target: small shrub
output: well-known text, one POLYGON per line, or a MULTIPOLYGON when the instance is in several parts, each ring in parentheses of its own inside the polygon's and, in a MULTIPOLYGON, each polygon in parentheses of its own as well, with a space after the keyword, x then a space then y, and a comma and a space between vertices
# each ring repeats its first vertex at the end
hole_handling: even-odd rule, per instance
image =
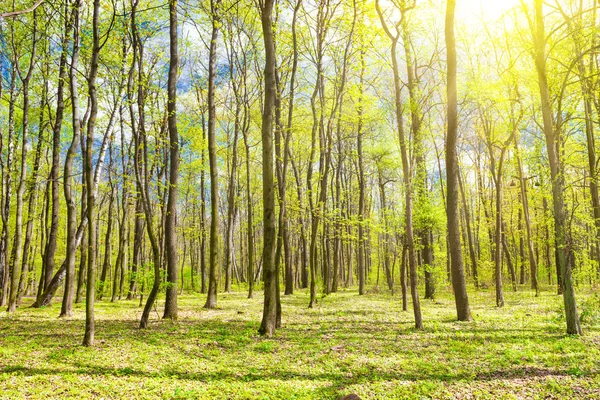
POLYGON ((582 324, 591 325, 600 323, 600 293, 596 292, 582 302, 581 305, 580 320, 582 324))

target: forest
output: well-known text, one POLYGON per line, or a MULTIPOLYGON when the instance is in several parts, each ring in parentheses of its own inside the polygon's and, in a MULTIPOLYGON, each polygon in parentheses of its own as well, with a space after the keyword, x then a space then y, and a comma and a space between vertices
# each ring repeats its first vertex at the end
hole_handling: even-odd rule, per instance
POLYGON ((587 0, 0 0, 0 304, 6 312, 0 313, 0 398, 332 398, 461 398, 600 398, 600 157, 594 135, 600 128, 600 2, 587 0))

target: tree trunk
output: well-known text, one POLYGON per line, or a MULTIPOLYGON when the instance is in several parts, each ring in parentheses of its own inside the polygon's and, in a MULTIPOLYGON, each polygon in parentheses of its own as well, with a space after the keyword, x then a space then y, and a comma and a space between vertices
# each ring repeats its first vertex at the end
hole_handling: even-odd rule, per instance
POLYGON ((64 173, 63 190, 67 207, 67 231, 66 274, 65 288, 60 317, 72 317, 72 312, 73 294, 75 273, 76 241, 76 232, 77 216, 75 200, 74 201, 72 192, 73 178, 73 162, 81 140, 81 121, 79 107, 79 97, 77 76, 79 56, 80 36, 80 14, 82 5, 81 1, 77 1, 73 9, 73 19, 74 23, 73 32, 73 54, 69 73, 71 94, 73 135, 71 143, 67 153, 64 168, 64 173))
POLYGON ((457 70, 456 50, 454 26, 456 0, 447 0, 445 31, 447 54, 447 89, 448 105, 446 151, 447 185, 447 219, 448 239, 450 250, 452 283, 457 311, 458 321, 468 321, 472 320, 466 287, 460 238, 458 205, 459 201, 457 138, 457 129, 458 125, 457 114, 457 84, 456 80, 457 70))
POLYGON ((92 30, 93 40, 93 44, 89 75, 88 80, 88 89, 90 105, 90 115, 88 121, 87 130, 84 172, 87 188, 88 242, 88 261, 86 295, 86 316, 85 333, 83 343, 84 346, 94 346, 95 327, 94 312, 95 290, 95 278, 96 238, 95 203, 96 197, 94 188, 93 160, 94 134, 98 107, 96 83, 96 78, 98 70, 100 46, 99 39, 99 22, 100 0, 94 0, 93 13, 93 25, 92 30))
POLYGON ((265 50, 264 89, 264 102, 262 118, 262 143, 263 181, 263 218, 264 224, 263 265, 265 276, 263 317, 259 331, 260 335, 272 336, 275 332, 277 321, 277 271, 274 258, 276 235, 273 154, 273 116, 276 98, 276 83, 275 76, 276 61, 272 22, 272 15, 274 0, 265 0, 261 8, 261 16, 265 50))
POLYGON ((165 231, 165 237, 167 268, 167 283, 165 305, 163 318, 177 321, 178 313, 177 299, 178 291, 178 265, 177 242, 177 207, 179 168, 179 138, 177 128, 177 80, 179 64, 177 22, 177 0, 169 0, 170 17, 169 22, 169 41, 170 57, 168 79, 168 118, 169 148, 170 152, 169 159, 170 167, 168 181, 168 198, 165 231))
POLYGON ((567 327, 567 333, 581 335, 582 331, 578 315, 572 276, 572 269, 571 240, 566 224, 566 214, 564 200, 564 176, 561 171, 561 162, 558 149, 561 133, 559 128, 555 127, 549 91, 546 67, 546 38, 543 13, 543 0, 535 0, 535 24, 534 31, 535 61, 542 107, 543 125, 551 173, 553 198, 557 267, 560 271, 560 275, 562 279, 563 295, 567 327))
POLYGON ((218 177, 216 153, 216 115, 215 90, 217 47, 217 43, 221 20, 220 12, 221 0, 211 0, 212 26, 212 30, 209 54, 208 98, 208 143, 211 189, 211 218, 210 239, 209 262, 209 283, 207 299, 204 307, 209 309, 216 308, 217 304, 217 277, 218 233, 219 216, 218 211, 218 177))
MULTIPOLYGON (((61 55, 59 65, 59 73, 57 87, 57 104, 54 123, 52 128, 52 163, 50 175, 52 198, 51 221, 48 239, 45 246, 43 258, 43 274, 45 278, 44 284, 40 286, 39 297, 47 289, 54 272, 56 247, 57 247, 58 222, 60 206, 59 201, 59 188, 60 148, 61 131, 65 105, 64 102, 64 87, 66 74, 68 41, 69 33, 71 24, 67 15, 68 6, 65 6, 65 27, 61 45, 61 55)), ((79 44, 74 41, 72 59, 75 57, 75 46, 79 44)), ((75 3, 74 9, 78 7, 78 3, 75 3)), ((73 24, 78 22, 74 20, 73 24)))
POLYGON ((458 176, 459 188, 462 200, 465 219, 465 224, 467 232, 468 245, 471 264, 472 277, 474 282, 475 288, 479 290, 478 266, 478 262, 475 250, 473 235, 471 224, 470 212, 468 203, 464 188, 463 182, 462 175, 459 168, 458 176))
POLYGON ((17 191, 15 225, 15 231, 11 259, 11 273, 10 290, 8 302, 8 312, 12 312, 16 311, 20 267, 23 259, 23 214, 25 186, 27 182, 27 161, 29 125, 29 83, 31 79, 36 60, 37 38, 37 14, 34 10, 33 15, 32 51, 27 72, 25 76, 22 75, 16 59, 15 62, 22 84, 21 88, 23 95, 22 124, 21 141, 22 141, 19 183, 17 191))
MULTIPOLYGON (((106 288, 107 280, 107 273, 111 272, 112 240, 112 231, 114 208, 114 188, 110 183, 111 189, 109 196, 109 202, 104 246, 104 256, 98 291, 97 294, 97 299, 102 300, 106 288)), ((109 164, 112 164, 112 159, 109 164)), ((110 171, 111 166, 109 166, 110 171)))

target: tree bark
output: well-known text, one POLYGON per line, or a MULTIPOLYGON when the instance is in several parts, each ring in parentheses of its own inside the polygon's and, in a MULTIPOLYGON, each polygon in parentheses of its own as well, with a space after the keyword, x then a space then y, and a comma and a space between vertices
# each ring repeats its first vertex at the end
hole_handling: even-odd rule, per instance
MULTIPOLYGON (((77 0, 73 8, 73 52, 69 74, 71 95, 73 136, 70 146, 67 152, 64 168, 64 173, 63 190, 67 207, 67 248, 65 264, 66 264, 66 274, 65 289, 61 309, 61 317, 72 317, 73 294, 75 273, 76 239, 76 205, 72 195, 73 169, 73 161, 78 150, 81 138, 81 123, 79 107, 79 91, 77 77, 80 43, 80 14, 82 5, 81 1, 77 0)), ((54 219, 54 199, 53 202, 53 214, 52 218, 54 219)))
POLYGON ((28 68, 24 77, 20 71, 18 59, 15 60, 15 65, 22 82, 21 90, 23 95, 22 124, 21 140, 22 144, 21 151, 21 159, 19 183, 16 195, 16 204, 15 231, 11 259, 11 273, 10 290, 8 302, 8 313, 16 311, 20 267, 23 259, 23 218, 24 196, 25 188, 27 181, 27 163, 29 124, 29 110, 30 106, 29 91, 29 86, 36 60, 37 38, 37 16, 34 10, 33 15, 32 51, 28 68))
POLYGON ((217 43, 221 21, 220 10, 221 0, 211 0, 212 28, 209 56, 208 99, 208 145, 211 188, 211 218, 210 239, 209 262, 209 283, 207 299, 204 307, 209 309, 216 308, 217 304, 217 276, 218 232, 219 217, 218 210, 218 176, 216 154, 216 118, 215 87, 216 71, 217 43))
POLYGON ((459 321, 468 321, 472 320, 466 286, 460 237, 459 221, 459 203, 457 137, 458 120, 457 101, 457 84, 456 80, 457 70, 457 60, 454 27, 456 0, 447 0, 445 31, 447 54, 447 99, 448 103, 446 153, 447 185, 447 218, 448 242, 450 249, 452 283, 457 311, 457 317, 459 321))
POLYGON ((177 80, 179 63, 177 21, 177 0, 170 0, 169 4, 170 20, 169 18, 170 57, 168 79, 168 118, 169 148, 170 154, 169 159, 170 165, 168 180, 168 198, 165 231, 165 237, 167 268, 167 282, 165 306, 163 318, 177 321, 178 313, 177 299, 178 293, 178 265, 177 242, 177 209, 179 169, 179 138, 177 128, 177 80))
POLYGON ((88 81, 88 89, 90 105, 90 113, 88 121, 87 128, 84 174, 86 178, 87 194, 88 238, 88 257, 86 295, 86 316, 85 333, 83 341, 84 346, 94 346, 95 325, 94 312, 95 290, 95 265, 97 240, 96 235, 95 206, 96 195, 94 190, 93 161, 94 134, 98 110, 98 106, 96 80, 98 69, 100 48, 99 37, 99 23, 100 1, 94 0, 93 11, 93 25, 92 30, 93 44, 88 81))
POLYGON ((571 240, 566 224, 566 214, 564 200, 564 177, 561 171, 561 162, 558 149, 561 133, 554 123, 550 98, 546 67, 546 38, 543 11, 543 0, 534 0, 535 10, 535 24, 532 28, 535 48, 535 62, 540 93, 543 121, 543 129, 546 140, 546 144, 551 173, 553 200, 557 267, 560 271, 560 275, 562 279, 563 296, 568 334, 582 335, 582 331, 578 314, 572 276, 572 257, 571 240))
POLYGON ((261 17, 265 51, 264 86, 264 102, 262 118, 262 143, 263 181, 263 221, 264 226, 263 267, 265 276, 263 317, 259 330, 259 334, 271 337, 275 332, 277 321, 277 271, 274 258, 276 235, 274 179, 273 152, 273 118, 276 96, 276 85, 275 76, 276 61, 272 22, 272 13, 275 0, 264 0, 261 5, 261 17))

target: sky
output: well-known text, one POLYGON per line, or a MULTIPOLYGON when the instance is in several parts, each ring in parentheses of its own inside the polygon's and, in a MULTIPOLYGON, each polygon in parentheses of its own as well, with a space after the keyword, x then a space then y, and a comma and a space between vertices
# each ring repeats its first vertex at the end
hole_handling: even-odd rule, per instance
MULTIPOLYGON (((476 24, 481 22, 482 14, 485 20, 498 20, 504 12, 520 4, 520 0, 456 0, 456 8, 457 18, 462 20, 467 23, 472 23, 476 24)), ((526 4, 532 1, 530 0, 526 0, 526 4)))

